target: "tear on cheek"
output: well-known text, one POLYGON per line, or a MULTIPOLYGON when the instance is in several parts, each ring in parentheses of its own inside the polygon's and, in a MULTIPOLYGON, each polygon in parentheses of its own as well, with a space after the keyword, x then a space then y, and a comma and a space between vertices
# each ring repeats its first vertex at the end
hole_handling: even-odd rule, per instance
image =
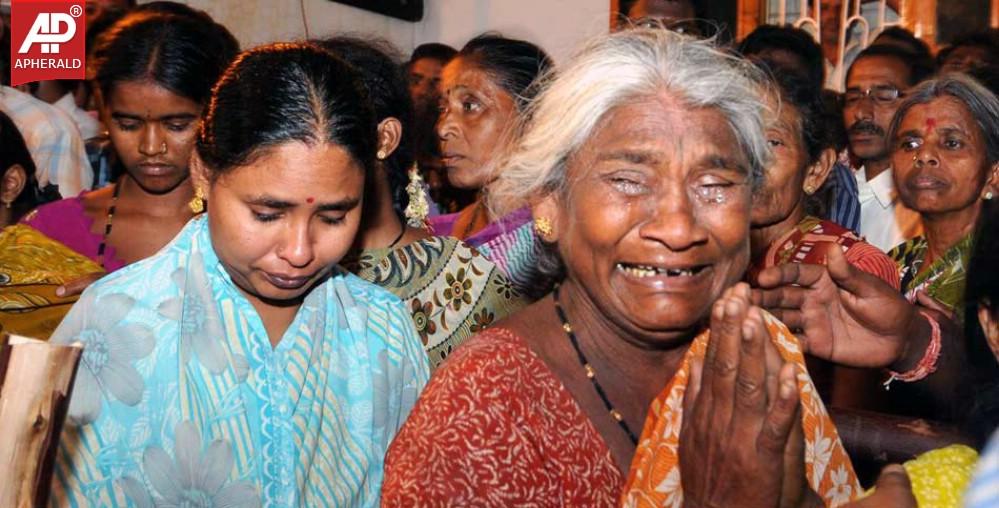
POLYGON ((724 191, 720 189, 712 187, 695 190, 696 197, 700 202, 710 204, 722 204, 728 201, 724 191))

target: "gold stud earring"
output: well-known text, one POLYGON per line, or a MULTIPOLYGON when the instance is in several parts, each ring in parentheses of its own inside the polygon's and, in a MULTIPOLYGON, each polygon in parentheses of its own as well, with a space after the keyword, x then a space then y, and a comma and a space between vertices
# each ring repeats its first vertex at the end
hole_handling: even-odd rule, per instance
POLYGON ((815 191, 814 187, 810 184, 807 184, 804 188, 804 192, 808 195, 812 195, 815 191))
POLYGON ((546 239, 550 238, 553 234, 553 227, 552 223, 550 219, 546 217, 540 217, 534 219, 534 227, 536 231, 541 237, 542 239, 546 239))
POLYGON ((204 211, 205 207, 204 193, 200 187, 195 187, 195 195, 188 204, 188 205, 193 214, 199 214, 204 211))
POLYGON ((376 155, 379 160, 384 160, 387 156, 387 152, 383 149, 379 149, 376 155))

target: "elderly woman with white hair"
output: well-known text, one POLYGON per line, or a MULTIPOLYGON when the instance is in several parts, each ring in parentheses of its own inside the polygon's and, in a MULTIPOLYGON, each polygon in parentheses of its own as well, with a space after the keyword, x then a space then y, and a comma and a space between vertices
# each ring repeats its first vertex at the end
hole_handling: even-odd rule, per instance
POLYGON ((855 498, 860 488, 835 430, 804 369, 802 355, 792 334, 778 320, 751 304, 749 287, 740 282, 749 261, 749 225, 753 191, 768 156, 759 70, 707 43, 666 31, 637 29, 601 37, 584 47, 538 97, 520 143, 512 152, 489 193, 499 213, 530 205, 538 237, 550 255, 545 268, 561 280, 553 293, 468 341, 438 370, 387 453, 383 506, 451 505, 502 506, 538 505, 611 506, 621 502, 635 506, 797 506, 809 503, 839 504, 855 498))

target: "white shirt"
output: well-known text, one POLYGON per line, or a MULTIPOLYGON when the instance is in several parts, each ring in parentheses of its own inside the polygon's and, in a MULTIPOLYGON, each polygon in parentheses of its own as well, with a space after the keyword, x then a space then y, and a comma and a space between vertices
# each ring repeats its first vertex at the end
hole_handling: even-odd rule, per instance
POLYGON ((886 252, 897 245, 922 233, 922 223, 918 213, 908 208, 898 200, 894 185, 891 167, 869 181, 866 177, 866 169, 862 166, 855 174, 858 186, 858 198, 861 208, 861 217, 860 234, 866 238, 867 242, 886 252))
POLYGON ((96 137, 100 134, 101 130, 100 122, 93 116, 86 111, 77 106, 74 97, 71 93, 67 93, 52 105, 64 112, 71 117, 79 129, 82 137, 84 141, 96 137))
POLYGON ((43 188, 51 183, 58 186, 58 191, 62 197, 72 197, 91 187, 93 182, 93 174, 79 130, 71 118, 60 110, 47 103, 8 86, 1 86, 0 91, 0 107, 12 120, 20 132, 36 166, 36 175, 39 187, 43 188))

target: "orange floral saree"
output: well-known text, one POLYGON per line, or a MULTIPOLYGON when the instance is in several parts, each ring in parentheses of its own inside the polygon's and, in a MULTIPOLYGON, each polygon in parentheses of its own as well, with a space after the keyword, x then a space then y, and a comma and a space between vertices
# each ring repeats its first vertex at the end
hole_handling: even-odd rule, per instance
MULTIPOLYGON (((688 380, 691 360, 705 356, 708 340, 708 332, 704 332, 695 339, 676 374, 652 404, 630 470, 622 498, 622 505, 635 508, 654 507, 681 507, 683 499, 678 452, 684 394, 688 380)), ((766 326, 784 361, 795 363, 799 368, 798 385, 801 402, 801 415, 805 440, 806 472, 810 486, 825 502, 827 506, 837 506, 854 499, 862 492, 849 458, 839 438, 837 431, 805 369, 804 358, 796 338, 778 319, 764 312, 766 326)))

